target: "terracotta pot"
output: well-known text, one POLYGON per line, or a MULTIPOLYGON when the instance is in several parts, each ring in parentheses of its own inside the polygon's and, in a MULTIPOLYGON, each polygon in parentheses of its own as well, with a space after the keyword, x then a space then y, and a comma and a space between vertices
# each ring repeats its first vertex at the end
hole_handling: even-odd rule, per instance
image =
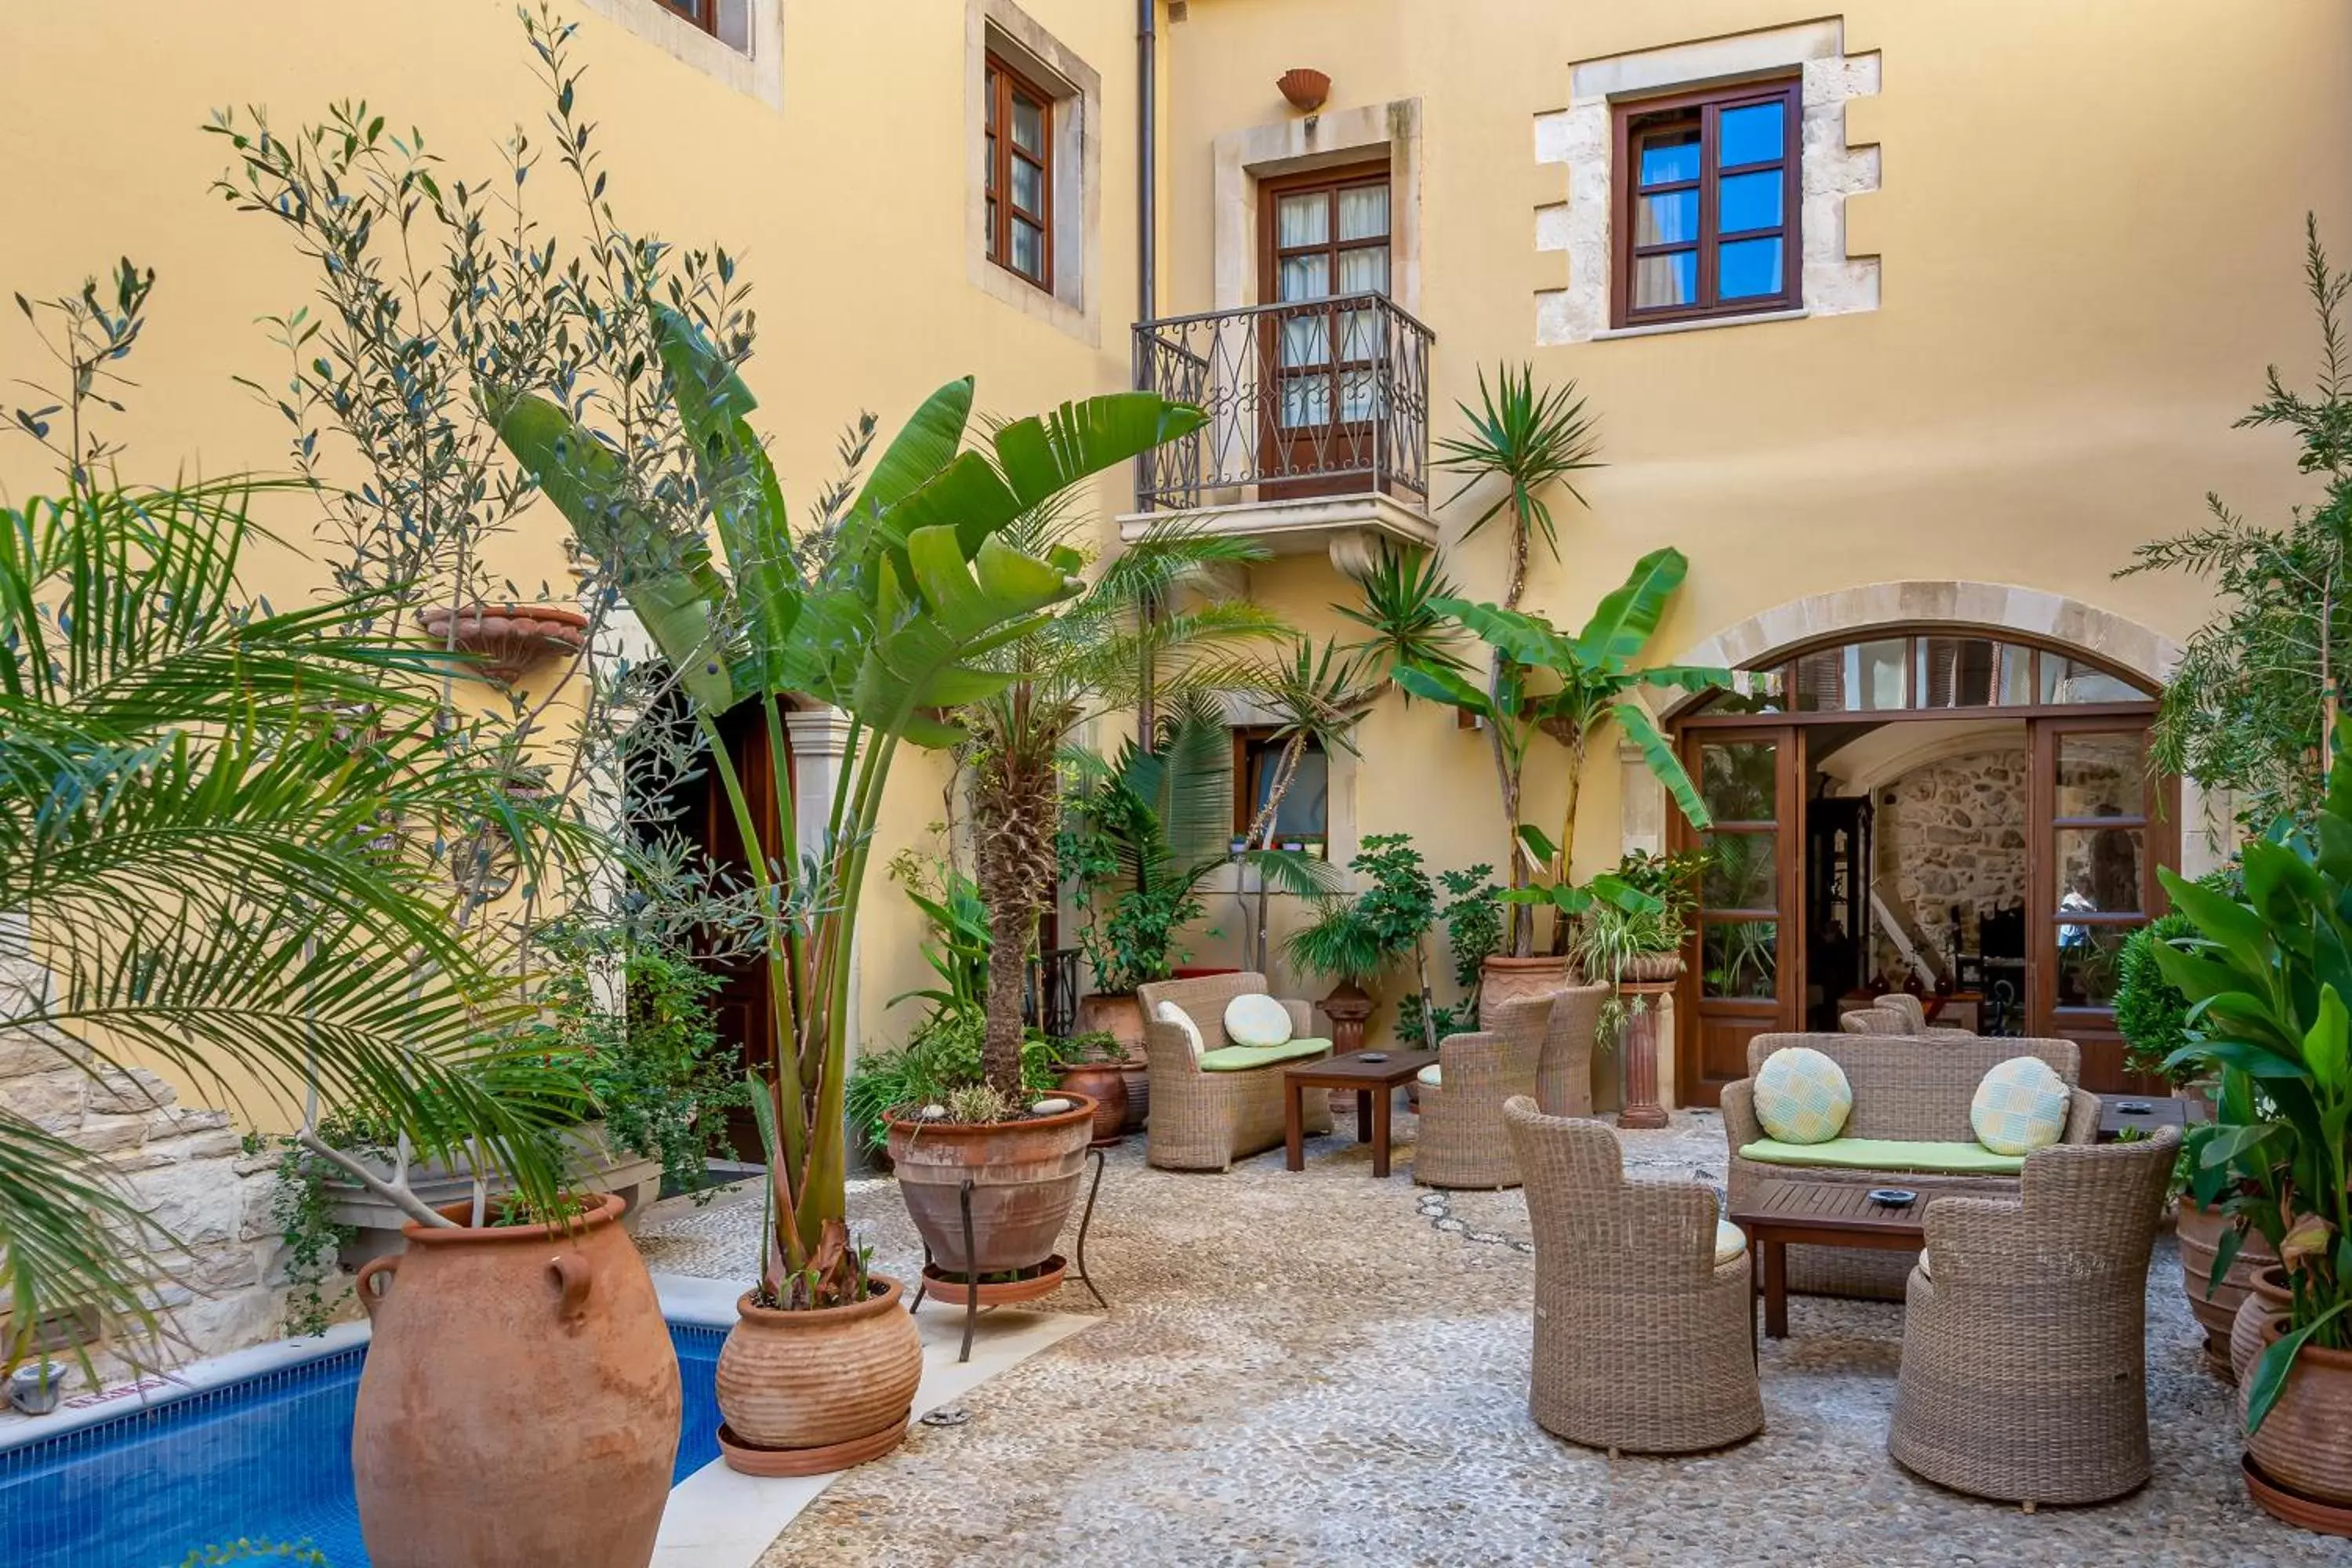
POLYGON ((460 609, 446 605, 426 609, 419 618, 426 637, 483 658, 484 673, 501 682, 511 683, 526 669, 544 658, 576 653, 584 642, 589 618, 581 612, 554 605, 501 603, 475 605, 460 609))
POLYGON ((2206 1332, 2206 1352, 2218 1370, 2227 1371, 2228 1346, 2236 1312, 2245 1300, 2254 1273, 2265 1266, 2278 1261, 2275 1254, 2258 1233, 2250 1232, 2219 1288, 2210 1286, 2220 1237, 2231 1225, 2223 1210, 2204 1208, 2184 1194, 2178 1204, 2176 1219, 2183 1286, 2190 1310, 2206 1332))
POLYGON ((922 1370, 922 1349, 911 1315, 902 1309, 899 1281, 876 1274, 871 1282, 885 1289, 859 1304, 812 1310, 788 1311, 758 1307, 748 1291, 738 1301, 739 1319, 723 1345, 715 1373, 716 1399, 723 1416, 722 1452, 731 1468, 760 1476, 815 1474, 886 1454, 902 1439, 922 1370))
MULTIPOLYGON (((558 1563, 593 1568, 642 1568, 650 1561, 678 1442, 681 1400, 678 1364, 647 1269, 620 1225, 624 1200, 609 1194, 573 1225, 472 1228, 405 1226, 406 1252, 369 1261, 354 1283, 374 1327, 358 1392, 351 1445, 358 1506, 368 1556, 380 1568, 558 1563)), ((440 1211, 453 1219, 467 1215, 462 1203, 440 1211)))
POLYGON ((1374 998, 1351 981, 1344 981, 1318 1004, 1332 1024, 1334 1055, 1345 1055, 1364 1048, 1365 1026, 1375 1006, 1374 998))
POLYGON ((901 1195, 938 1268, 961 1277, 1018 1270, 1034 1267, 1051 1257, 1079 1184, 1094 1125, 1095 1103, 1083 1095, 1072 1095, 1078 1104, 1071 1110, 1026 1121, 988 1124, 890 1121, 887 1143, 895 1163, 901 1195), (961 1220, 961 1188, 967 1176, 971 1179, 971 1256, 967 1258, 961 1220))
POLYGON ((1684 959, 1679 952, 1639 953, 1628 959, 1623 967, 1622 981, 1625 983, 1659 984, 1676 981, 1684 971, 1684 959))
POLYGON ((1121 1131, 1130 1132, 1143 1130, 1147 1124, 1150 1102, 1150 1084, 1148 1062, 1138 1059, 1120 1064, 1118 1068, 1126 1097, 1126 1110, 1121 1131))
MULTIPOLYGON (((2259 1429, 2246 1436, 2246 1452, 2271 1484, 2322 1504, 2352 1505, 2352 1352, 2304 1346, 2280 1395, 2259 1429)), ((2259 1346, 2264 1351, 2288 1331, 2288 1315, 2277 1312, 2263 1320, 2259 1346)), ((2240 1411, 2242 1417, 2252 1379, 2241 1384, 2240 1411)))
POLYGON ((1496 1016, 1489 1010, 1498 1004, 1562 989, 1570 984, 1570 964, 1565 956, 1490 957, 1482 963, 1479 1003, 1483 1020, 1496 1016))
POLYGON ((1076 1026, 1077 1033, 1108 1032, 1140 1061, 1144 1038, 1143 1016, 1139 1000, 1134 993, 1094 993, 1081 997, 1077 1006, 1076 1026))
POLYGON ((1119 1065, 1111 1063, 1082 1063, 1060 1068, 1056 1082, 1065 1092, 1091 1099, 1096 1105, 1091 1141, 1095 1146, 1108 1147, 1121 1142, 1127 1113, 1125 1080, 1119 1065))
POLYGON ((1302 112, 1312 113, 1318 110, 1328 100, 1331 80, 1326 72, 1308 68, 1294 68, 1286 71, 1277 80, 1278 90, 1292 106, 1302 112))
POLYGON ((1181 980, 1203 978, 1241 973, 1235 966, 1174 966, 1171 973, 1172 979, 1181 980))
POLYGON ((2263 1329, 2267 1317, 2288 1310, 2292 1303, 2292 1292, 2282 1265, 2264 1265, 2252 1276, 2246 1296, 2234 1315, 2227 1343, 2229 1372, 2233 1381, 2242 1381, 2263 1345, 2263 1329))

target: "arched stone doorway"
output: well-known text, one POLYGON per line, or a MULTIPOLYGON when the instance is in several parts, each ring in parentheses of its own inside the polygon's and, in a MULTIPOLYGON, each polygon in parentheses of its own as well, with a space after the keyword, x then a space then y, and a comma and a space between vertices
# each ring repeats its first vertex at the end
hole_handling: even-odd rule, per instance
MULTIPOLYGON (((1676 1007, 1675 1085, 1682 1103, 1712 1104, 1722 1083, 1745 1075, 1746 1042, 1760 1032, 1834 1027, 1838 1013, 1889 982, 1947 994, 1955 1021, 2078 1041, 2088 1088, 2132 1088, 2109 1007, 2115 947, 2162 907, 2158 866, 2205 869, 2227 846, 2208 822, 2227 813, 2178 781, 2149 776, 2144 754, 2158 688, 2179 654, 2169 638, 2078 600, 2002 584, 1912 581, 1791 600, 1721 631, 1685 651, 1680 661, 1739 668, 1739 689, 1685 702, 1665 720, 1717 821, 1699 918, 1676 1007), (1921 827, 1923 808, 1948 814, 1921 827)), ((1691 845, 1697 837, 1628 769, 1624 826, 1628 846, 1691 845)))

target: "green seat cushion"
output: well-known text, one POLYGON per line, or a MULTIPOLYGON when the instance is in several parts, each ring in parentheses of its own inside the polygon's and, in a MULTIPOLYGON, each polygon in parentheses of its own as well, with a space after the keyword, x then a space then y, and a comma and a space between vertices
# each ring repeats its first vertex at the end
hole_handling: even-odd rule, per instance
POLYGON ((1948 1174, 2019 1174, 2024 1165, 2024 1157, 1996 1153, 1978 1143, 1958 1142, 1916 1142, 1849 1138, 1839 1138, 1818 1143, 1796 1144, 1768 1139, 1744 1144, 1738 1152, 1741 1157, 1769 1164, 1917 1172, 1948 1174))
POLYGON ((1326 1038, 1296 1038, 1276 1046, 1227 1046, 1203 1052, 1198 1058, 1200 1068, 1206 1072, 1236 1072, 1315 1057, 1329 1051, 1331 1043, 1326 1038))

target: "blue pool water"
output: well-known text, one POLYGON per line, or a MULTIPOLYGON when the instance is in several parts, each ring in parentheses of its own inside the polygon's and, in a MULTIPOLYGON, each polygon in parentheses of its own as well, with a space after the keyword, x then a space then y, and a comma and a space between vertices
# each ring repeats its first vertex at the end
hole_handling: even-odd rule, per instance
MULTIPOLYGON (((0 1454, 0 1563, 8 1568, 175 1568, 200 1546, 244 1538, 290 1542, 306 1539, 336 1568, 365 1568, 350 1465, 350 1437, 365 1346, 358 1345, 241 1383, 125 1415, 0 1454)), ((672 1323, 684 1394, 682 1428, 673 1485, 718 1456, 714 1373, 724 1329, 672 1323)))

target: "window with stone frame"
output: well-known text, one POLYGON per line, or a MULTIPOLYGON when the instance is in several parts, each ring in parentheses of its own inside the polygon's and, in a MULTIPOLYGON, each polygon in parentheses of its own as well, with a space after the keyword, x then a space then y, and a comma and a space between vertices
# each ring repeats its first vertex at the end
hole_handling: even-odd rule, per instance
POLYGON ((992 51, 985 66, 986 232, 988 259, 1049 293, 1054 289, 1053 229, 1055 98, 992 51))
POLYGON ((1621 172, 1612 281, 1613 325, 1621 328, 1798 308, 1801 301, 1801 247, 1799 231, 1801 84, 1792 77, 1669 97, 1630 100, 1614 106, 1616 166, 1621 172))

